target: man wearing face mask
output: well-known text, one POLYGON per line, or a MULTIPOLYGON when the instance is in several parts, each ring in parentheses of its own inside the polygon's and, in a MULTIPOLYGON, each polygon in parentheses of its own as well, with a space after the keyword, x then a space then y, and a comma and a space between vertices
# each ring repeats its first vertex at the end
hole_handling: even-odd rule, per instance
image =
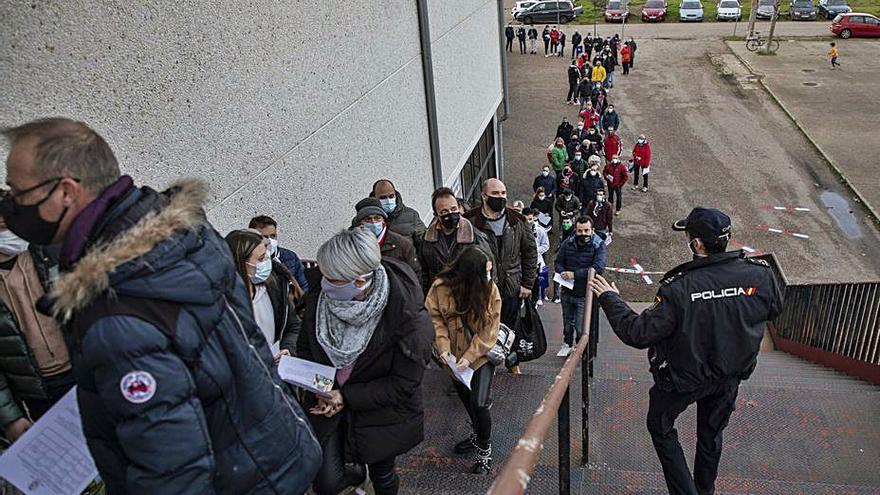
POLYGON ((605 112, 601 117, 600 124, 601 128, 606 129, 606 130, 610 128, 616 132, 620 126, 620 117, 616 112, 614 106, 609 104, 605 112))
POLYGON ((554 197, 556 190, 556 180, 551 173, 550 167, 545 165, 542 169, 541 173, 533 180, 533 191, 537 192, 539 188, 543 188, 544 193, 550 198, 554 197))
POLYGON ((564 342, 556 356, 567 357, 580 338, 584 312, 588 273, 590 268, 594 268, 597 273, 603 273, 607 260, 607 256, 605 244, 599 236, 594 235, 593 225, 589 217, 582 216, 577 218, 574 236, 569 238, 560 245, 555 264, 555 272, 568 281, 575 283, 572 289, 562 288, 562 295, 561 300, 564 326, 563 330, 564 342))
POLYGON ((131 177, 121 175, 116 157, 107 142, 86 124, 62 118, 41 119, 2 132, 10 144, 6 165, 8 190, 0 198, 0 213, 13 233, 35 245, 61 244, 60 275, 38 306, 60 320, 76 346, 70 349, 84 436, 108 493, 203 493, 206 488, 218 494, 301 494, 308 488, 321 463, 320 448, 302 410, 278 376, 270 348, 256 322, 245 286, 233 263, 229 247, 204 217, 208 186, 197 180, 181 180, 164 192, 134 185, 131 177))
POLYGON ((432 206, 435 216, 428 227, 424 240, 419 250, 419 260, 422 272, 422 287, 426 295, 437 276, 441 272, 466 248, 473 245, 481 249, 494 260, 488 238, 483 233, 476 229, 470 221, 462 217, 462 213, 457 202, 454 191, 447 187, 440 187, 432 195, 432 206))
POLYGON ((596 198, 598 191, 604 190, 605 186, 603 178, 598 169, 600 159, 596 156, 591 156, 589 162, 589 169, 583 174, 581 182, 581 205, 587 205, 596 198))
POLYGON ((638 137, 637 142, 634 147, 632 152, 634 169, 633 173, 634 175, 633 190, 637 190, 639 185, 639 176, 644 177, 644 186, 642 192, 648 192, 648 182, 651 160, 651 147, 644 134, 638 137))
POLYGON ((615 154, 603 170, 609 191, 609 201, 615 201, 615 215, 619 215, 622 207, 622 191, 627 182, 629 173, 626 165, 622 163, 618 156, 615 154))
POLYGON ((52 272, 57 270, 57 263, 50 254, 50 249, 29 244, 10 232, 0 217, 0 305, 0 426, 4 437, 13 443, 75 384, 68 349, 60 327, 54 320, 36 311, 35 304, 50 288, 52 272))
POLYGON ((248 228, 258 231, 263 237, 269 241, 269 246, 270 256, 278 261, 286 267, 295 278, 302 291, 309 292, 309 285, 305 273, 305 268, 300 258, 294 251, 279 246, 277 238, 278 230, 276 221, 271 217, 264 215, 260 215, 251 219, 249 223, 248 228))
POLYGON ((693 260, 678 266, 664 275, 653 305, 638 315, 620 298, 618 288, 597 276, 589 286, 597 296, 613 330, 625 344, 640 349, 648 348, 648 359, 655 384, 650 390, 647 427, 662 466, 669 494, 712 494, 722 451, 723 432, 734 409, 740 382, 749 378, 756 365, 759 348, 769 322, 780 313, 784 297, 773 272, 765 260, 746 258, 743 251, 725 252, 732 231, 730 218, 720 210, 697 207, 687 217, 673 224, 673 230, 688 232, 688 253, 693 255, 693 260), (693 403, 697 404, 697 443, 692 475, 688 467, 674 427, 676 418, 693 403))
POLYGON ((623 150, 623 144, 620 137, 613 128, 610 127, 606 129, 606 136, 603 145, 603 149, 606 162, 610 162, 615 155, 620 156, 623 150))
POLYGON ((502 299, 502 322, 513 328, 518 313, 521 300, 529 298, 537 275, 537 251, 535 238, 524 216, 507 206, 507 193, 505 184, 497 179, 487 179, 482 186, 482 205, 467 212, 464 216, 473 222, 475 228, 483 232, 488 238, 495 262, 496 280, 502 299))
POLYGON ((586 161, 583 156, 579 142, 576 150, 573 154, 574 158, 570 161, 570 167, 579 178, 586 171, 587 167, 586 161))
POLYGON ((387 179, 380 179, 374 183, 370 196, 379 200, 388 216, 386 222, 390 230, 410 239, 417 250, 425 233, 426 228, 417 211, 405 205, 399 192, 391 181, 387 179))
POLYGON ((364 198, 356 204, 356 214, 352 221, 352 228, 359 227, 365 228, 370 231, 376 236, 380 246, 382 259, 393 258, 404 262, 412 268, 417 279, 421 280, 421 268, 414 248, 410 240, 390 230, 386 223, 387 215, 379 200, 372 198, 364 198))
POLYGON ((604 240, 613 235, 613 220, 614 216, 613 209, 609 202, 606 199, 604 189, 597 190, 595 198, 587 204, 585 211, 592 221, 596 234, 602 237, 604 240))
POLYGON ((562 190, 562 194, 557 199, 555 206, 555 208, 561 219, 567 215, 577 215, 580 211, 582 206, 579 200, 570 189, 562 190))

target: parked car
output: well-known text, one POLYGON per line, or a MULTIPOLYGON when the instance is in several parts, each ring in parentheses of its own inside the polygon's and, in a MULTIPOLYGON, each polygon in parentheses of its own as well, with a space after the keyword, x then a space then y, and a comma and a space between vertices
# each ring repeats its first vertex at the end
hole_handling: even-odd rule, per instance
POLYGON ((813 0, 791 0, 789 12, 791 20, 815 20, 817 17, 817 11, 812 1, 813 0))
POLYGON ((624 0, 611 0, 607 3, 604 15, 606 22, 622 22, 629 17, 630 13, 628 7, 628 2, 624 0))
POLYGON ((517 13, 526 10, 539 1, 537 0, 529 0, 527 1, 517 1, 511 11, 512 16, 515 18, 517 13))
POLYGON ((668 6, 665 0, 647 0, 641 11, 641 20, 644 22, 663 22, 666 18, 668 6))
POLYGON ((738 0, 721 0, 718 4, 716 18, 717 21, 728 20, 741 20, 741 7, 738 0))
POLYGON ((756 19, 771 19, 773 15, 774 11, 776 7, 776 0, 759 0, 755 15, 756 19))
POLYGON ((558 22, 563 23, 569 22, 582 13, 583 8, 579 6, 575 7, 571 1, 539 1, 514 15, 515 19, 525 24, 542 23, 554 23, 558 22))
POLYGON ((688 21, 692 21, 701 22, 703 19, 703 8, 701 2, 698 0, 683 0, 679 7, 679 19, 681 22, 688 21))
POLYGON ((848 13, 852 12, 852 8, 848 5, 847 0, 819 0, 818 9, 819 14, 828 19, 834 19, 839 14, 848 13))
POLYGON ((845 14, 840 14, 832 21, 831 28, 831 32, 840 37, 846 39, 852 37, 880 37, 880 19, 874 15, 863 13, 849 13, 845 14))

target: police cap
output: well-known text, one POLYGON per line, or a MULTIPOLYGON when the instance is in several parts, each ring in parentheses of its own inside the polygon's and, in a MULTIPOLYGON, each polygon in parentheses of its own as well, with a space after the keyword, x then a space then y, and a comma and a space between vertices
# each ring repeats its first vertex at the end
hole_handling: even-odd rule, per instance
POLYGON ((730 240, 731 230, 731 220, 727 215, 719 210, 710 208, 695 207, 686 218, 675 222, 672 226, 673 230, 680 231, 686 231, 694 237, 699 238, 708 243, 713 243, 730 240))

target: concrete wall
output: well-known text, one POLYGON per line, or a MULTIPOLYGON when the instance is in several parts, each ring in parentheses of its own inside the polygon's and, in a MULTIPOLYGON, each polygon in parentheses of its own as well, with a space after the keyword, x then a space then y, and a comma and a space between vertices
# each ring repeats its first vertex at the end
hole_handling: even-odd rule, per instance
MULTIPOLYGON (((210 219, 221 232, 245 226, 248 219, 259 212, 274 216, 281 224, 282 242, 309 257, 330 234, 348 224, 356 200, 366 195, 376 177, 389 177, 398 185, 406 202, 427 216, 432 182, 415 0, 347 3, 322 0, 241 2, 230 0, 187 2, 142 1, 114 2, 70 1, 60 2, 1 2, 0 13, 5 28, 0 32, 0 70, 5 84, 0 96, 0 125, 13 125, 38 117, 60 115, 86 121, 104 135, 115 149, 125 172, 134 176, 138 183, 161 187, 180 176, 200 176, 211 183, 210 219)), ((430 9, 445 177, 452 177, 500 100, 497 24, 494 0, 432 0, 430 9)))

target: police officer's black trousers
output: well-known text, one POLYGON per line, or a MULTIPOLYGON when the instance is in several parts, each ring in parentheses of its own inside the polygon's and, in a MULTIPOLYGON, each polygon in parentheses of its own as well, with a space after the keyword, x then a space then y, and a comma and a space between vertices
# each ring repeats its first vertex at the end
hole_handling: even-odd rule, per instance
POLYGON ((739 385, 739 379, 727 382, 707 386, 695 391, 686 393, 664 390, 655 385, 651 388, 647 426, 664 473, 668 490, 671 495, 710 495, 714 493, 714 485, 722 450, 722 441, 723 429, 727 426, 730 416, 734 409, 739 385), (697 440, 693 478, 689 470, 674 425, 676 418, 695 401, 697 405, 697 440))

